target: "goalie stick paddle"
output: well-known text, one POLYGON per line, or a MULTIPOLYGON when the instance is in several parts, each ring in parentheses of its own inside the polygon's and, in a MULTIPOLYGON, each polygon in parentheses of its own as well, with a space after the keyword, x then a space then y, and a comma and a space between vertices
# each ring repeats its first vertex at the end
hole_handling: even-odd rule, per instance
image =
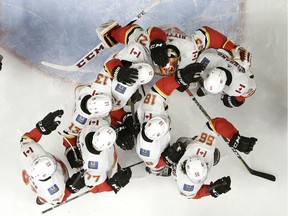
MULTIPOLYGON (((90 190, 88 190, 76 196, 69 199, 62 203, 58 204, 55 205, 43 211, 42 210, 42 214, 44 214, 58 207, 63 205, 76 199, 85 195, 86 194, 90 193, 90 190)), ((124 168, 124 169, 127 168, 131 168, 135 166, 143 163, 145 161, 140 161, 136 163, 135 163, 124 168)))
MULTIPOLYGON (((276 181, 276 177, 273 175, 266 173, 258 171, 255 170, 249 167, 248 165, 244 160, 239 153, 234 147, 230 147, 233 152, 237 157, 237 158, 241 160, 241 161, 247 169, 248 170, 250 174, 266 179, 272 181, 276 181)), ((195 103, 197 106, 202 112, 209 121, 212 119, 203 107, 198 101, 193 94, 188 88, 186 91, 186 92, 192 99, 195 103)), ((225 142, 229 142, 226 138, 222 136, 225 142)))
MULTIPOLYGON (((41 62, 41 64, 54 69, 65 71, 75 71, 79 70, 88 63, 96 56, 105 49, 104 43, 102 42, 99 44, 90 51, 76 63, 73 65, 68 66, 55 64, 44 61, 41 62)), ((150 10, 160 3, 160 2, 164 0, 155 0, 154 2, 141 12, 126 25, 128 25, 132 24, 143 16, 150 10)))

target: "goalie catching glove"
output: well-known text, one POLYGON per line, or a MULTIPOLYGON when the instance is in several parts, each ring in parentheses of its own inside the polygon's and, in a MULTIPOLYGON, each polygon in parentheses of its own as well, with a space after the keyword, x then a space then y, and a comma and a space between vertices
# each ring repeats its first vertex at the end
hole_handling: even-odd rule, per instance
POLYGON ((60 121, 58 121, 54 120, 58 117, 61 118, 64 113, 64 111, 62 110, 56 110, 58 111, 51 112, 48 114, 41 120, 36 124, 36 128, 44 135, 48 135, 49 134, 57 128, 60 123, 60 121))
POLYGON ((234 148, 240 151, 240 152, 244 152, 245 154, 249 154, 253 149, 253 148, 256 143, 257 139, 253 137, 247 138, 249 137, 240 136, 239 132, 237 132, 232 138, 228 144, 229 144, 229 146, 234 148))
POLYGON ((107 183, 111 186, 112 190, 117 194, 121 188, 126 186, 129 182, 130 178, 131 178, 132 174, 131 168, 124 168, 118 171, 118 172, 114 174, 112 178, 107 179, 107 183))

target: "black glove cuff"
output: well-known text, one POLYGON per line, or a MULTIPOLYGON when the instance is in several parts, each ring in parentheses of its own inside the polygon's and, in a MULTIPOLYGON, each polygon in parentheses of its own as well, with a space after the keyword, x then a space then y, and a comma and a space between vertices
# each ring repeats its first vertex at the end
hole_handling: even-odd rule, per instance
POLYGON ((43 123, 44 122, 40 121, 36 124, 36 128, 44 135, 47 135, 51 133, 51 131, 48 131, 43 125, 43 123))
POLYGON ((156 48, 161 48, 165 49, 166 45, 166 44, 163 40, 159 39, 157 39, 150 42, 150 44, 149 49, 152 50, 156 48))
POLYGON ((236 150, 238 146, 241 138, 239 132, 235 133, 231 139, 228 144, 229 146, 235 148, 236 150))

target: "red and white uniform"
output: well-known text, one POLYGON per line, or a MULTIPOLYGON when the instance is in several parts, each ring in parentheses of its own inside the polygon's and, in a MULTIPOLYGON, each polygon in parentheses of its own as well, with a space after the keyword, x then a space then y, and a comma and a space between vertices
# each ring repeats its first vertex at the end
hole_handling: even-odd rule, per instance
MULTIPOLYGON (((150 62, 153 66, 151 58, 147 55, 150 55, 149 46, 151 41, 158 39, 165 41, 167 45, 174 45, 179 49, 181 57, 179 68, 182 68, 191 63, 195 62, 198 56, 199 52, 209 48, 219 49, 220 48, 230 51, 236 47, 234 43, 222 34, 208 26, 204 26, 195 31, 190 37, 178 28, 173 26, 150 27, 145 32, 141 27, 136 24, 131 25, 116 29, 111 32, 111 36, 118 42, 127 45, 120 56, 115 56, 110 60, 105 63, 105 70, 113 76, 112 70, 118 65, 122 65, 121 60, 125 60, 133 62, 135 61, 139 62, 139 60, 149 63, 150 62)), ((155 66, 155 73, 157 73, 159 69, 155 66)))
POLYGON ((34 191, 43 203, 57 204, 65 201, 71 194, 66 188, 65 184, 69 176, 67 168, 63 162, 59 159, 44 150, 41 145, 37 142, 41 139, 42 135, 39 130, 36 128, 26 133, 22 137, 20 142, 21 146, 20 153, 20 158, 23 169, 22 174, 24 183, 31 186, 32 191, 34 191), (56 170, 48 180, 42 181, 35 179, 33 179, 30 175, 31 166, 32 162, 42 156, 48 156, 53 158, 56 162, 56 170))
POLYGON ((181 142, 185 142, 187 145, 186 150, 184 154, 178 163, 176 169, 176 179, 178 188, 181 194, 188 198, 192 198, 197 199, 206 196, 211 195, 205 191, 209 188, 209 185, 202 182, 198 183, 194 183, 189 179, 187 175, 183 173, 182 166, 183 168, 183 162, 188 158, 192 156, 199 156, 203 157, 208 169, 208 173, 213 165, 214 159, 214 152, 217 141, 217 138, 221 135, 229 139, 229 141, 238 130, 229 122, 223 118, 214 118, 206 124, 203 128, 201 133, 194 139, 189 139, 189 138, 181 140, 181 142))
MULTIPOLYGON (((141 102, 137 110, 137 113, 140 124, 141 125, 154 117, 159 116, 167 116, 169 119, 166 109, 166 105, 165 103, 166 99, 179 85, 175 80, 174 76, 170 76, 161 79, 156 82, 153 86, 150 91, 141 102)), ((161 154, 164 150, 170 143, 170 135, 169 131, 159 139, 152 142, 148 142, 143 139, 142 130, 141 126, 141 130, 137 137, 136 151, 139 157, 145 162, 146 166, 150 168, 152 172, 159 172, 167 165, 161 156, 161 154)))
POLYGON ((86 170, 84 176, 85 185, 91 188, 91 192, 96 193, 106 191, 112 191, 111 187, 106 183, 106 179, 112 177, 117 171, 117 153, 114 145, 111 147, 99 153, 95 154, 95 149, 91 146, 86 146, 85 137, 91 132, 95 132, 100 126, 109 125, 111 124, 109 113, 90 114, 84 113, 81 107, 81 99, 88 95, 93 96, 99 94, 111 95, 111 81, 105 72, 99 74, 95 82, 90 86, 86 86, 79 88, 76 94, 75 108, 72 117, 72 121, 65 135, 65 139, 63 141, 63 145, 68 149, 72 146, 73 148, 77 146, 81 154, 83 161, 83 169, 86 170))
POLYGON ((253 95, 256 90, 256 84, 253 75, 248 67, 244 67, 236 61, 230 57, 220 52, 216 53, 203 52, 198 58, 197 61, 202 63, 205 65, 205 69, 202 75, 203 78, 207 77, 207 73, 209 73, 213 68, 218 67, 222 67, 226 69, 230 72, 230 76, 227 76, 227 81, 225 86, 221 94, 227 94, 227 95, 236 97, 236 100, 241 101, 253 95))
MULTIPOLYGON (((81 132, 77 145, 81 153, 83 161, 83 167, 81 167, 85 170, 84 177, 85 185, 91 188, 91 192, 95 193, 99 192, 108 191, 112 191, 111 187, 106 183, 106 179, 112 177, 117 171, 117 162, 118 158, 116 150, 114 145, 107 149, 102 151, 95 154, 93 147, 88 145, 85 140, 88 134, 96 131, 99 127, 104 125, 104 121, 102 124, 97 124, 97 118, 94 122, 92 118, 81 132)), ((105 123, 108 125, 108 122, 105 123)))
POLYGON ((110 86, 109 86, 109 82, 112 83, 108 77, 106 80, 103 74, 103 79, 100 80, 103 82, 108 83, 104 85, 100 83, 94 83, 90 86, 91 85, 80 86, 75 89, 75 105, 73 111, 70 127, 69 125, 67 132, 69 132, 69 134, 75 135, 77 136, 80 132, 89 119, 93 118, 97 118, 101 119, 105 118, 105 120, 110 121, 109 117, 109 113, 99 114, 89 114, 85 113, 81 107, 81 102, 84 97, 88 95, 94 96, 95 95, 99 94, 103 94, 111 96, 111 83, 110 86))

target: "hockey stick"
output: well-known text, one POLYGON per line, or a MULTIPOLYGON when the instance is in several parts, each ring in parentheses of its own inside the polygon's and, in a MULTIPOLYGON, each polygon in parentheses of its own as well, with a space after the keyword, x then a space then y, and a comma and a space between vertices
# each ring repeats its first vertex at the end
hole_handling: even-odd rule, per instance
MULTIPOLYGON (((88 63, 96 56, 105 49, 104 43, 102 42, 99 44, 90 51, 76 63, 73 65, 68 66, 60 65, 55 64, 43 61, 40 63, 48 67, 59 70, 68 71, 76 71, 80 69, 85 65, 88 63)), ((143 16, 149 11, 161 2, 161 0, 155 0, 153 3, 142 11, 134 18, 126 25, 128 25, 132 24, 143 16)))
MULTIPOLYGON (((254 170, 255 169, 250 168, 246 162, 244 160, 239 153, 234 147, 231 147, 229 146, 233 152, 237 157, 237 158, 241 160, 241 161, 250 173, 251 174, 259 177, 264 178, 271 181, 276 181, 276 177, 273 175, 266 173, 254 170)), ((193 94, 188 88, 186 91, 186 92, 192 99, 205 116, 210 122, 211 118, 204 108, 203 107, 198 101, 193 94)), ((222 136, 225 142, 229 142, 226 138, 222 136)))
MULTIPOLYGON (((53 206, 43 211, 42 210, 42 214, 46 213, 54 209, 63 205, 76 199, 85 195, 86 194, 90 193, 90 190, 88 190, 76 196, 69 199, 64 202, 53 206)), ((135 163, 124 168, 124 169, 133 167, 140 164, 144 162, 145 161, 140 161, 136 163, 135 163)))

